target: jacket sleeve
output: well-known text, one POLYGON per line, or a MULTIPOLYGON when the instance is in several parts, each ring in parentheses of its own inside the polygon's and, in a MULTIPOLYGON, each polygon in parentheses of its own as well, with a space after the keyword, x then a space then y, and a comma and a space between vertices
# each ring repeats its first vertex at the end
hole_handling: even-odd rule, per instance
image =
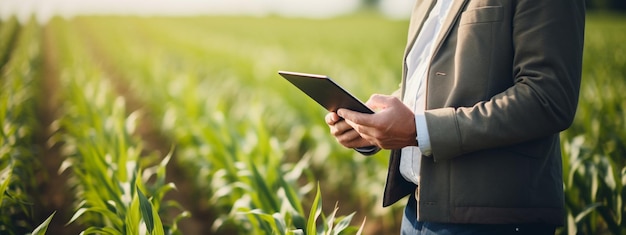
POLYGON ((519 0, 512 4, 512 16, 511 45, 513 58, 506 58, 512 60, 512 69, 513 85, 489 98, 467 107, 446 107, 427 110, 425 114, 431 141, 433 156, 436 160, 450 159, 471 152, 501 147, 552 135, 569 127, 573 121, 577 107, 581 76, 585 13, 583 0, 519 0))

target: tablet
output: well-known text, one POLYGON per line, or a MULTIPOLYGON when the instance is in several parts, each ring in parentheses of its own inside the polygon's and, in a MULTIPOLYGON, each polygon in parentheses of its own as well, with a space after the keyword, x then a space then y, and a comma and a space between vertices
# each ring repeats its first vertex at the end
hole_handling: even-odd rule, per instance
POLYGON ((332 79, 325 75, 309 74, 305 73, 282 71, 278 71, 279 74, 322 106, 328 111, 335 112, 340 108, 344 108, 363 113, 373 114, 374 112, 359 100, 333 81, 332 79))

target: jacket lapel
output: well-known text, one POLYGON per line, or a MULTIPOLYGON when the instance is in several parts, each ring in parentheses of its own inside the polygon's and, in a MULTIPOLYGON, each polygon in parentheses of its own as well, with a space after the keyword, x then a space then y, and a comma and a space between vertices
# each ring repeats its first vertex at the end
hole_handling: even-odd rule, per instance
POLYGON ((464 7, 470 0, 451 0, 453 1, 450 9, 443 24, 440 32, 437 37, 435 47, 434 54, 438 54, 437 53, 442 45, 444 40, 449 34, 454 24, 460 16, 464 7))
POLYGON ((401 98, 404 97, 404 92, 406 80, 407 70, 406 59, 417 37, 418 32, 420 31, 427 16, 430 11, 435 4, 436 0, 420 0, 422 1, 417 1, 412 12, 410 22, 408 33, 407 44, 405 48, 403 62, 403 73, 401 87, 401 98))
POLYGON ((422 1, 418 1, 415 6, 413 12, 411 16, 411 20, 408 35, 408 41, 407 45, 405 49, 405 56, 407 55, 415 40, 418 33, 423 25, 424 21, 425 21, 427 16, 431 9, 435 4, 436 0, 424 0, 422 1))
MULTIPOLYGON (((422 28, 423 24, 431 10, 434 6, 437 0, 424 0, 416 2, 411 18, 408 35, 408 42, 404 52, 403 73, 401 87, 401 98, 405 97, 404 96, 406 85, 406 78, 407 72, 406 58, 416 39, 418 34, 422 28)), ((464 7, 470 0, 449 0, 453 1, 449 12, 445 19, 440 32, 436 39, 434 53, 433 55, 436 55, 442 45, 444 40, 449 34, 454 24, 460 16, 464 7)))

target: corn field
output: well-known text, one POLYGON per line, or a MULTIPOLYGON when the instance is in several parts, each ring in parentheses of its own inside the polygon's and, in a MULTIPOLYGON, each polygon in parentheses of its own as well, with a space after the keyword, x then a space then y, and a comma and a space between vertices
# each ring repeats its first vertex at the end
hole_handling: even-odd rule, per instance
MULTIPOLYGON (((329 134, 323 119, 326 111, 277 75, 278 69, 329 75, 363 100, 372 93, 389 93, 397 89, 408 21, 387 19, 371 13, 359 13, 332 19, 300 19, 273 17, 233 17, 219 16, 185 17, 83 16, 69 19, 57 17, 43 24, 11 18, 0 22, 0 127, 0 234, 393 234, 397 234, 404 203, 387 208, 381 207, 388 151, 366 157, 338 145, 329 134)), ((562 134, 567 216, 567 226, 559 229, 558 234, 626 234, 625 204, 626 194, 626 92, 626 17, 590 13, 587 23, 583 79, 579 109, 573 126, 562 134)))

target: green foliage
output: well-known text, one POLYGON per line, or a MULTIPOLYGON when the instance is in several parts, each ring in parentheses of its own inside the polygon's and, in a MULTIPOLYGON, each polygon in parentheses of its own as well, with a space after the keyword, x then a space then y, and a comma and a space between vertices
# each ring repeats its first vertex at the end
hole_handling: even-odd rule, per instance
POLYGON ((19 24, 16 17, 13 17, 4 22, 0 21, 0 69, 4 67, 11 54, 13 49, 16 48, 14 44, 19 34, 20 25, 19 24))
MULTIPOLYGON (((63 90, 62 97, 64 114, 53 126, 57 132, 53 139, 63 143, 63 153, 67 157, 59 172, 72 169, 77 205, 77 210, 68 223, 79 222, 88 226, 82 233, 87 234, 143 234, 145 229, 150 234, 164 234, 164 228, 159 215, 164 194, 175 186, 165 183, 165 168, 171 156, 166 156, 161 163, 151 167, 149 159, 156 159, 142 153, 142 142, 133 134, 140 118, 138 110, 127 115, 125 98, 116 96, 110 81, 102 77, 102 71, 87 60, 84 48, 69 47, 77 41, 75 35, 60 26, 58 30, 65 33, 53 39, 60 48, 58 53, 60 64, 65 69, 59 81, 63 90), (151 196, 150 201, 142 191, 151 196), (151 178, 155 179, 153 183, 147 183, 151 178)), ((177 233, 176 226, 168 226, 170 233, 177 233)))
MULTIPOLYGON (((344 25, 335 26, 335 21, 321 21, 301 20, 294 22, 273 18, 191 18, 182 20, 155 18, 148 20, 133 18, 105 18, 91 17, 78 19, 67 24, 83 34, 84 45, 89 46, 111 73, 130 84, 130 90, 149 107, 151 113, 163 123, 162 129, 176 144, 178 163, 186 169, 187 176, 194 184, 202 204, 207 204, 220 215, 213 223, 214 230, 219 231, 226 225, 237 224, 242 233, 254 233, 255 228, 268 227, 266 223, 254 216, 237 216, 240 209, 259 210, 265 213, 280 215, 287 227, 304 228, 304 213, 302 207, 310 190, 313 177, 323 177, 334 190, 345 190, 344 185, 336 184, 355 185, 353 194, 368 195, 375 201, 380 195, 368 182, 383 179, 385 158, 364 158, 335 144, 322 129, 324 111, 276 75, 279 66, 302 66, 314 61, 324 62, 323 70, 329 67, 354 78, 345 82, 355 87, 368 87, 372 90, 381 88, 357 82, 359 77, 376 76, 394 78, 392 68, 365 70, 354 65, 341 65, 327 64, 326 59, 338 63, 397 64, 386 60, 391 52, 386 50, 392 46, 399 56, 403 43, 394 43, 385 38, 361 35, 366 26, 388 27, 391 33, 400 35, 392 29, 405 31, 405 22, 382 22, 365 18, 339 20, 344 25), (366 39, 379 45, 375 52, 379 57, 355 61, 363 52, 350 41, 366 39), (337 49, 324 52, 301 47, 302 43, 309 44, 351 48, 357 55, 337 49), (276 36, 276 24, 283 25, 293 32, 295 37, 283 38, 276 36), (301 24, 307 24, 321 33, 307 34, 301 24), (332 163, 345 169, 362 168, 358 171, 347 171, 328 167, 332 163), (365 179, 361 182, 353 182, 339 179, 353 179, 357 177, 365 179), (346 34, 342 29, 360 27, 346 34), (327 39, 330 34, 343 40, 327 39), (199 27, 208 28, 201 31, 193 29, 199 27), (356 23, 362 20, 367 22, 363 25, 356 23), (347 57, 343 61, 335 57, 347 57), (291 60, 302 60, 298 64, 291 60), (285 98, 293 96, 300 99, 285 98)), ((393 91, 395 82, 375 81, 393 91)))
POLYGON ((566 167, 564 172, 566 191, 566 204, 569 210, 567 221, 567 230, 570 235, 579 232, 585 234, 607 232, 614 234, 623 234, 626 230, 626 226, 623 221, 624 206, 626 178, 626 167, 621 168, 608 156, 599 154, 584 146, 585 138, 581 135, 564 144, 564 152, 566 167))
POLYGON ((35 111, 36 107, 35 100, 40 57, 39 32, 39 27, 34 21, 22 26, 17 23, 15 18, 3 23, 0 29, 0 71, 1 75, 0 84, 0 234, 20 234, 32 230, 32 194, 35 187, 35 173, 40 166, 35 156, 36 150, 34 146, 34 133, 38 126, 35 111))
POLYGON ((33 230, 32 235, 44 235, 47 231, 48 226, 53 217, 54 217, 55 213, 54 213, 48 217, 43 223, 33 230))
POLYGON ((622 11, 620 12, 626 11, 626 2, 621 0, 585 0, 587 8, 588 9, 593 9, 601 10, 622 11))
POLYGON ((309 213, 305 228, 301 227, 294 227, 289 223, 292 218, 290 218, 291 214, 287 214, 275 213, 271 214, 265 213, 260 209, 251 210, 246 208, 240 208, 241 212, 251 217, 257 218, 265 222, 264 226, 259 227, 259 231, 255 231, 256 233, 289 235, 294 234, 320 234, 327 235, 350 234, 354 234, 361 235, 365 223, 365 219, 360 228, 358 228, 349 225, 355 213, 349 215, 344 217, 336 217, 338 209, 336 204, 334 211, 327 217, 322 215, 322 198, 321 191, 318 184, 316 194, 309 213))
MULTIPOLYGON (((401 57, 406 39, 407 21, 391 21, 364 13, 360 15, 324 20, 288 19, 273 17, 191 17, 187 18, 79 17, 69 20, 56 19, 49 23, 51 48, 43 48, 54 54, 58 72, 60 102, 59 119, 49 128, 56 132, 49 141, 63 146, 64 163, 59 171, 71 173, 69 184, 75 195, 75 213, 69 222, 85 225, 84 234, 180 234, 179 221, 193 215, 188 212, 172 215, 164 212, 168 206, 180 207, 179 202, 167 201, 164 196, 176 186, 165 179, 167 165, 174 164, 183 169, 183 177, 192 186, 191 210, 214 213, 214 218, 201 218, 213 228, 207 233, 270 234, 359 234, 368 229, 364 221, 359 227, 352 224, 356 215, 367 216, 369 222, 388 229, 370 233, 395 233, 393 211, 380 208, 388 153, 364 157, 341 147, 329 136, 323 122, 325 111, 278 76, 275 71, 286 70, 328 74, 361 99, 372 93, 391 93, 399 82, 401 57), (135 133, 150 115, 176 148, 165 156, 149 152, 142 146, 150 144, 135 133), (326 200, 338 201, 334 208, 322 204, 322 194, 326 200), (355 212, 342 217, 337 205, 355 212)), ((580 106, 573 126, 562 134, 565 188, 568 226, 560 230, 561 234, 625 234, 626 130, 626 57, 624 16, 590 15, 588 19, 580 106)), ((25 228, 10 227, 17 215, 32 214, 28 195, 37 166, 31 133, 37 128, 33 98, 37 93, 33 88, 41 72, 40 29, 34 22, 24 26, 11 19, 0 24, 0 63, 2 73, 0 99, 0 206, 0 233, 21 234, 31 231, 35 234, 44 234, 53 216, 32 230, 41 221, 27 221, 25 228)))
POLYGON ((626 195, 626 130, 626 93, 622 92, 626 89, 626 47, 623 42, 626 37, 626 18, 622 16, 602 15, 591 14, 588 18, 583 65, 583 79, 581 89, 579 106, 576 118, 571 128, 563 133, 564 173, 568 225, 561 233, 565 234, 626 234, 626 220, 624 216, 626 195))

